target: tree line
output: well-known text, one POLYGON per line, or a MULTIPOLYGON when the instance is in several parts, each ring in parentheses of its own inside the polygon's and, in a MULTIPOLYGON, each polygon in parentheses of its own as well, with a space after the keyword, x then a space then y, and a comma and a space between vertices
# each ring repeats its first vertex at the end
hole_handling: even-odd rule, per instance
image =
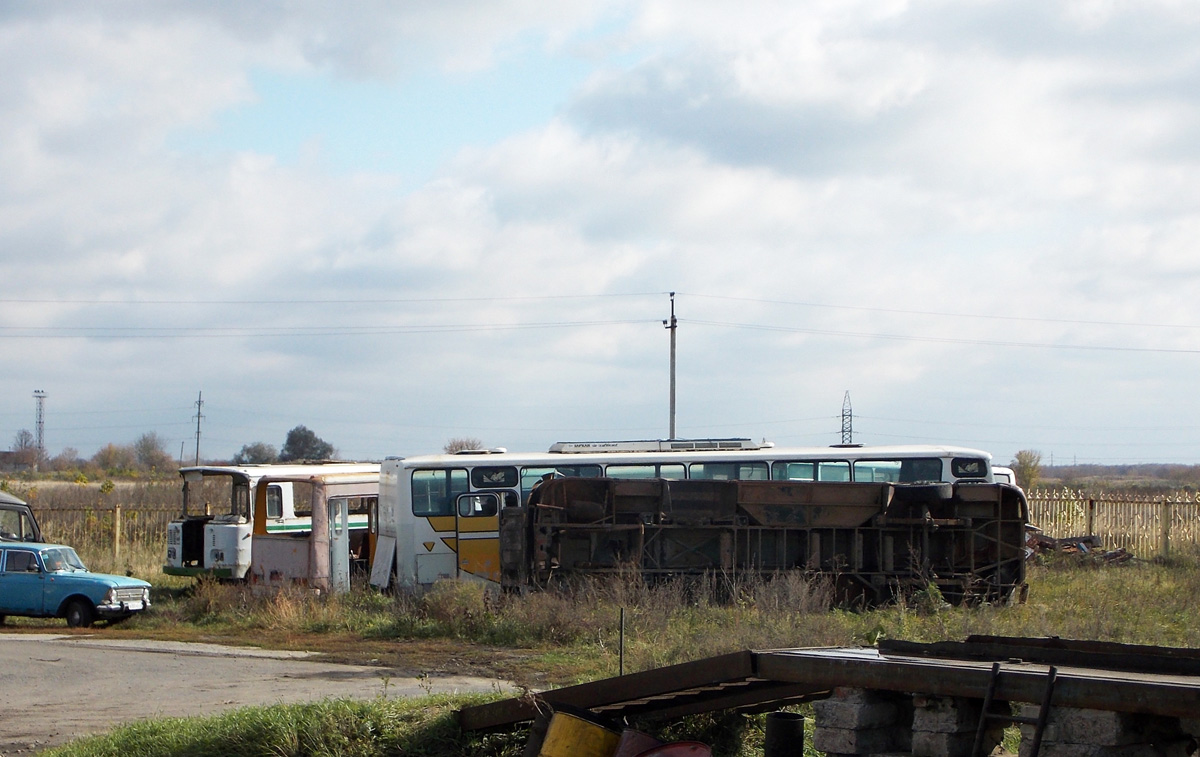
MULTIPOLYGON (((49 457, 37 446, 33 434, 25 428, 16 433, 11 451, 6 457, 8 468, 15 470, 75 473, 84 477, 109 476, 133 476, 165 473, 173 475, 185 461, 175 459, 167 449, 168 441, 155 432, 146 432, 130 444, 109 443, 100 449, 90 458, 82 458, 76 448, 66 447, 57 455, 49 457)), ((336 448, 302 424, 288 431, 281 449, 262 441, 246 444, 230 460, 204 461, 209 463, 264 464, 305 460, 328 460, 337 457, 336 448)))

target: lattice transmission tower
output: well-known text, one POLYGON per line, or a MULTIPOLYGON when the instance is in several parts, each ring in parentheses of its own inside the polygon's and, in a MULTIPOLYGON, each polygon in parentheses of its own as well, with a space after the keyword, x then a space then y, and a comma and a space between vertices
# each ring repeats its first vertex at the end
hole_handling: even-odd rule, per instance
POLYGON ((844 396, 844 400, 842 408, 842 444, 852 444, 853 428, 853 418, 852 409, 849 391, 847 390, 844 396))
POLYGON ((36 403, 35 434, 35 444, 39 454, 39 459, 45 454, 44 437, 44 402, 47 396, 46 392, 42 390, 35 390, 33 393, 36 403))

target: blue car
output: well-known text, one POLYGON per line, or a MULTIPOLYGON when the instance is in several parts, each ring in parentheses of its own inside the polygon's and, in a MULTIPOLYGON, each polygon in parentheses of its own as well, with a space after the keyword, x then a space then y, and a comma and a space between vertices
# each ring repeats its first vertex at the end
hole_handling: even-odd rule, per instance
POLYGON ((62 545, 26 542, 0 542, 0 624, 7 615, 37 617, 64 617, 69 627, 89 627, 97 618, 112 621, 121 620, 150 606, 150 583, 129 577, 90 572, 72 548, 62 545))

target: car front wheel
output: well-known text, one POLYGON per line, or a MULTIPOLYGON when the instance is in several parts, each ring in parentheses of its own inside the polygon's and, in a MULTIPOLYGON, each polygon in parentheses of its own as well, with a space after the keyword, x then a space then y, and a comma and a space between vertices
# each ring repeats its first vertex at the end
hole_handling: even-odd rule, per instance
POLYGON ((76 599, 70 602, 67 606, 64 613, 68 626, 73 628, 80 627, 86 628, 91 626, 95 618, 95 613, 93 607, 86 600, 76 599))

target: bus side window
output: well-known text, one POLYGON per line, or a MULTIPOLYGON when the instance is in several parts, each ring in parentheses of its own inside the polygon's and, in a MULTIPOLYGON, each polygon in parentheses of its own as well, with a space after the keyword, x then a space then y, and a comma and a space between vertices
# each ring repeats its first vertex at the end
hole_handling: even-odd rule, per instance
POLYGON ((844 482, 848 482, 851 480, 850 475, 850 466, 848 461, 818 462, 817 475, 817 481, 844 482))
POLYGON ((986 478, 989 471, 989 467, 985 460, 977 458, 956 458, 951 459, 951 469, 952 475, 956 478, 986 478))
POLYGON ((283 517, 282 508, 282 498, 281 487, 274 485, 269 485, 266 496, 267 504, 267 518, 276 519, 283 517))
POLYGON ((689 478, 707 480, 768 480, 767 463, 759 462, 734 462, 732 463, 692 463, 689 467, 689 478))
POLYGON ((497 514, 499 507, 499 498, 495 492, 462 494, 458 498, 458 513, 460 517, 491 517, 497 514))
POLYGON ((602 473, 600 466, 592 464, 546 467, 525 467, 520 470, 521 496, 523 502, 528 503, 529 497, 535 485, 539 483, 546 474, 552 474, 556 477, 574 477, 597 478, 601 477, 602 473))
POLYGON ((609 465, 606 469, 606 476, 611 478, 630 479, 638 479, 661 478, 679 480, 686 480, 686 470, 683 464, 675 464, 643 464, 609 465))
POLYGON ((774 462, 772 468, 772 478, 776 480, 807 481, 812 481, 815 479, 814 470, 814 464, 810 462, 774 462))
POLYGON ((468 473, 466 469, 457 469, 439 470, 413 470, 411 485, 413 515, 420 517, 451 516, 455 514, 455 498, 460 494, 468 491, 468 473))
POLYGON ((934 458, 918 458, 901 461, 899 481, 904 482, 934 482, 943 480, 941 460, 934 458))

